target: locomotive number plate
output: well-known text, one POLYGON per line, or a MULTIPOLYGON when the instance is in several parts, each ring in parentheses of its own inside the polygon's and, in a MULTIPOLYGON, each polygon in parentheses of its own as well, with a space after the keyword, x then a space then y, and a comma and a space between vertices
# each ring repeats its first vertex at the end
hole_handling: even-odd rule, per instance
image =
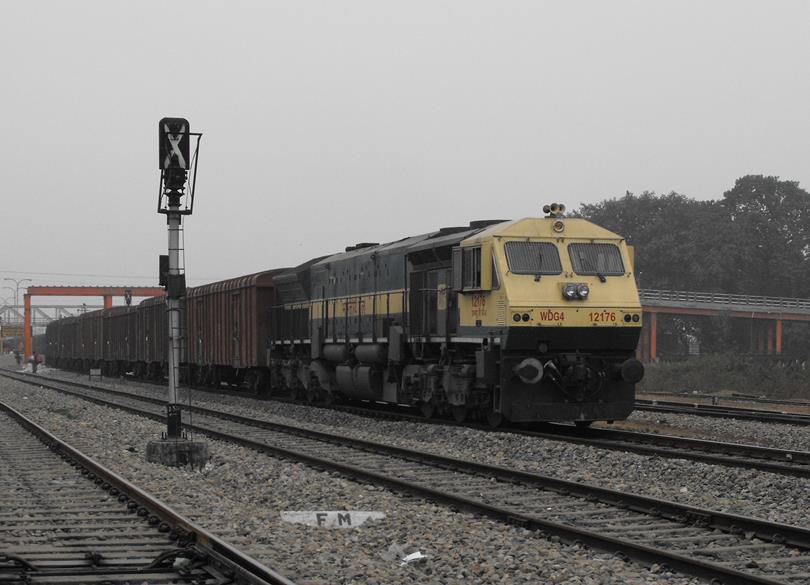
POLYGON ((615 312, 609 311, 590 311, 589 314, 589 321, 593 323, 613 323, 617 321, 617 316, 615 312))

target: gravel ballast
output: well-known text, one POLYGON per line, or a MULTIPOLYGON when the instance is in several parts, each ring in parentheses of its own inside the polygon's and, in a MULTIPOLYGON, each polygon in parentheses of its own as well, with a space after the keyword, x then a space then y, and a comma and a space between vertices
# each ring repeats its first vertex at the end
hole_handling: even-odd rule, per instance
MULTIPOLYGON (((238 414, 335 433, 525 470, 721 511, 746 515, 783 523, 803 526, 807 524, 806 505, 810 480, 753 470, 606 450, 563 442, 523 436, 507 432, 485 432, 462 427, 375 419, 323 408, 198 391, 193 394, 194 404, 219 408, 238 414)), ((780 447, 808 450, 810 428, 747 421, 667 414, 664 418, 672 424, 678 424, 685 436, 694 424, 697 436, 728 441, 733 436, 772 437, 768 442, 781 443, 780 447), (717 427, 715 436, 707 437, 712 426, 717 427)), ((150 396, 163 396, 166 389, 146 384, 118 381, 111 386, 150 396)), ((634 413, 632 419, 649 431, 663 418, 652 413, 634 413)), ((59 371, 57 376, 75 379, 75 374, 59 371)))
MULTIPOLYGON (((209 441, 213 461, 201 472, 166 468, 144 461, 145 442, 160 435, 164 425, 61 394, 0 378, 0 398, 67 441, 208 528, 303 585, 424 583, 431 584, 508 583, 669 583, 686 584, 700 581, 666 573, 659 567, 648 569, 583 547, 567 546, 524 529, 508 526, 378 488, 218 441, 209 441), (283 510, 342 510, 382 510, 387 518, 350 530, 323 529, 283 523, 278 514, 283 510), (417 549, 429 557, 421 562, 400 566, 400 555, 417 549)), ((381 423, 362 419, 365 427, 381 423)), ((267 407, 289 406, 269 403, 267 407)))

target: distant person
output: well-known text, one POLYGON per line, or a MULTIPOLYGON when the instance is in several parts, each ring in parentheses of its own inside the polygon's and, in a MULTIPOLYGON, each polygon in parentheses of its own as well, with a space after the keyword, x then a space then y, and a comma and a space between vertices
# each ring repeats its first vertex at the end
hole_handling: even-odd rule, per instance
POLYGON ((39 360, 40 359, 37 353, 35 352, 34 351, 30 359, 31 364, 33 373, 36 373, 38 368, 39 360))
POLYGON ((21 367, 22 363, 22 356, 21 356, 19 351, 15 349, 13 353, 14 353, 15 360, 18 368, 21 367))

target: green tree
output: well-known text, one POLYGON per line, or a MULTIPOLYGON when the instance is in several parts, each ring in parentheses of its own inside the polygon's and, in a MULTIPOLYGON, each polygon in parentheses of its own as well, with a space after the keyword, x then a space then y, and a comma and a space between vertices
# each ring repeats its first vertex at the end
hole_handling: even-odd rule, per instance
POLYGON ((698 201, 674 192, 661 196, 646 191, 637 196, 628 192, 624 197, 581 206, 578 214, 625 237, 635 248, 635 272, 640 287, 680 290, 722 291, 724 287, 718 276, 725 260, 723 251, 728 244, 726 234, 730 228, 721 208, 713 201, 698 201))
MULTIPOLYGON (((646 191, 638 195, 628 192, 624 196, 581 206, 576 215, 590 220, 625 237, 635 248, 635 271, 638 284, 642 288, 796 297, 810 297, 810 195, 794 181, 784 181, 772 176, 749 175, 739 178, 720 200, 699 201, 674 192, 664 195, 646 191)), ((659 319, 662 339, 668 339, 669 351, 685 346, 688 335, 696 335, 705 349, 711 351, 749 351, 751 327, 738 319, 714 318, 659 319)), ((791 327, 791 336, 786 345, 793 355, 810 352, 810 327, 791 327)))
POLYGON ((810 194, 798 186, 798 182, 781 180, 777 177, 758 175, 748 175, 737 180, 733 188, 725 192, 720 204, 733 228, 729 234, 734 240, 725 276, 729 285, 739 292, 777 296, 810 297, 810 276, 807 272, 810 253, 810 194))

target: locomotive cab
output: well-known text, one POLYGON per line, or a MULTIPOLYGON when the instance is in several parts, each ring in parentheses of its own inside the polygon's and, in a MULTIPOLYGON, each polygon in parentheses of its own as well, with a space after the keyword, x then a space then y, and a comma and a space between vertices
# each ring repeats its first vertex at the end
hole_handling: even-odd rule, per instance
POLYGON ((592 421, 627 418, 634 406, 634 384, 642 378, 643 366, 633 357, 640 333, 642 312, 633 272, 631 251, 622 237, 584 220, 553 215, 546 218, 531 218, 497 224, 461 242, 453 255, 454 290, 458 293, 458 335, 462 338, 485 338, 489 342, 476 355, 477 384, 490 387, 493 412, 513 421, 546 420, 592 421))

